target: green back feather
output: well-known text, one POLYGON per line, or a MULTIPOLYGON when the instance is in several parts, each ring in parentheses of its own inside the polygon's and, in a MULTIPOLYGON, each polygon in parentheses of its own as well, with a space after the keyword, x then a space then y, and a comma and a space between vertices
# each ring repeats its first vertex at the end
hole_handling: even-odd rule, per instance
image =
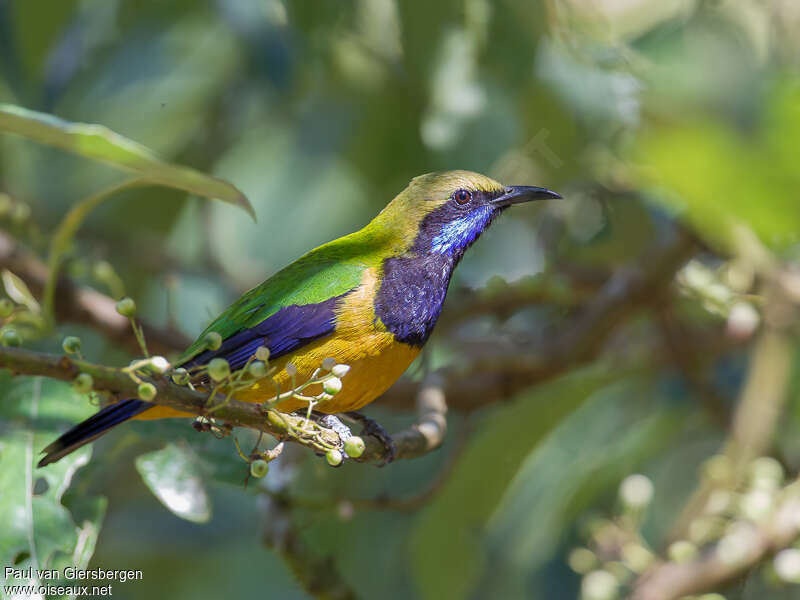
POLYGON ((360 285, 365 268, 379 265, 383 258, 381 236, 367 228, 325 244, 309 252, 242 296, 230 306, 205 329, 179 360, 181 362, 202 348, 204 336, 210 332, 218 332, 224 340, 242 330, 256 326, 285 306, 316 304, 345 293, 360 285))

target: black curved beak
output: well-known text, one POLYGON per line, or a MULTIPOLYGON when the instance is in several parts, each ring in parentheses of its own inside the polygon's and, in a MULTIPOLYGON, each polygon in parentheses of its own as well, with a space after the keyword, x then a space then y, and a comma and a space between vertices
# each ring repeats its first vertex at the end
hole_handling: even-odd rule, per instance
POLYGON ((555 192, 545 188, 532 186, 507 186, 504 194, 490 201, 492 205, 503 207, 515 204, 537 200, 554 199, 562 199, 561 195, 555 192))

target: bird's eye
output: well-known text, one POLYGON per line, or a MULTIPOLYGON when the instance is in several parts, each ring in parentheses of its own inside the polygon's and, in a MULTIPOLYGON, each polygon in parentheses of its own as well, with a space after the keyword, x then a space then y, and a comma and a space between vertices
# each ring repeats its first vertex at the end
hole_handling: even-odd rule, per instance
POLYGON ((453 195, 454 200, 459 204, 463 205, 467 203, 471 200, 472 196, 471 192, 467 190, 463 189, 458 189, 453 195))

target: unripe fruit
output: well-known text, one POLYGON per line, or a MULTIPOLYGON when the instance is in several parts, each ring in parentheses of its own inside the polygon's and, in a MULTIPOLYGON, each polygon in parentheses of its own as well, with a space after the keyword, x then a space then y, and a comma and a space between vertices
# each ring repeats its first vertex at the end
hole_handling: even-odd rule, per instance
POLYGON ((333 377, 328 379, 323 382, 323 389, 326 394, 334 395, 340 392, 342 388, 342 380, 336 377, 333 377))
POLYGON ((254 362, 249 365, 248 370, 249 374, 253 377, 257 379, 263 378, 267 375, 267 371, 266 364, 260 360, 254 362))
POLYGON ((270 353, 269 349, 265 346, 261 346, 256 350, 255 355, 256 359, 260 361, 267 362, 269 359, 270 353))
POLYGON ((133 299, 129 297, 125 297, 118 301, 116 307, 117 312, 121 315, 127 317, 131 318, 135 316, 136 312, 136 305, 133 299))
POLYGON ((222 338, 220 334, 216 332, 209 332, 204 339, 206 349, 215 350, 219 349, 222 343, 222 338))
POLYGON ((679 540, 674 542, 668 547, 667 554, 670 560, 677 563, 686 563, 694 559, 698 554, 698 549, 696 545, 691 542, 684 540, 679 540))
POLYGON ((8 346, 15 347, 21 345, 21 338, 15 329, 9 328, 3 330, 0 334, 0 343, 4 346, 8 346))
POLYGON ((258 459, 250 463, 250 473, 253 477, 260 478, 264 477, 268 473, 269 469, 269 463, 262 459, 258 459))
POLYGON ((73 386, 76 391, 80 393, 86 393, 90 392, 93 388, 93 379, 91 375, 87 373, 80 373, 73 381, 73 386))
POLYGON ((68 354, 77 354, 81 349, 81 341, 79 337, 73 336, 66 336, 62 342, 62 347, 64 351, 68 354))
POLYGON ((146 401, 151 401, 156 397, 157 391, 155 387, 152 383, 147 382, 143 382, 139 384, 137 392, 140 399, 146 401))
POLYGON ((178 385, 185 385, 189 380, 189 373, 185 368, 179 367, 174 369, 171 376, 173 382, 178 385))
POLYGON ((14 305, 8 298, 0 299, 0 318, 5 318, 9 316, 13 313, 14 309, 14 305))
POLYGON ((616 577, 610 572, 603 570, 594 570, 583 577, 581 588, 581 597, 587 600, 612 600, 617 597, 618 581, 616 577))
POLYGON ((365 452, 365 442, 360 436, 352 436, 344 442, 344 450, 347 455, 352 458, 358 458, 365 452))
POLYGON ((213 358, 208 364, 208 371, 210 378, 217 382, 222 381, 230 375, 230 366, 226 359, 220 358, 213 358))
POLYGON ((335 359, 331 357, 330 357, 323 359, 322 365, 322 369, 326 371, 331 371, 336 365, 337 364, 335 359))
POLYGON ((625 478, 621 484, 619 493, 622 500, 626 506, 637 509, 642 508, 648 505, 652 499, 654 491, 653 485, 650 479, 643 475, 639 474, 634 474, 625 478))
POLYGON ((169 369, 170 365, 168 361, 162 356, 152 356, 149 361, 149 365, 152 370, 159 374, 163 374, 169 369))
POLYGON ((298 371, 297 367, 292 363, 287 363, 285 367, 285 370, 287 374, 291 377, 297 375, 298 371))
POLYGON ((344 364, 337 364, 331 369, 331 373, 335 376, 341 379, 349 372, 351 366, 344 364))
POLYGON ((333 466, 337 466, 341 464, 343 460, 342 453, 337 449, 329 449, 326 454, 326 459, 329 465, 333 466))

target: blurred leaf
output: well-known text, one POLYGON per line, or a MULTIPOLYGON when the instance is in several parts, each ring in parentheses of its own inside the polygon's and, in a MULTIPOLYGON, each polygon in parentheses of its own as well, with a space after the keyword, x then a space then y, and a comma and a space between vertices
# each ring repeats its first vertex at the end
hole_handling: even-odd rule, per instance
POLYGON ((481 538, 489 518, 524 459, 558 423, 584 402, 590 394, 621 374, 611 374, 607 368, 599 366, 570 374, 542 386, 478 424, 479 431, 461 458, 458 466, 434 501, 425 509, 415 527, 410 540, 411 567, 424 598, 468 598, 483 575, 487 557, 481 538))
POLYGON ((747 136, 733 130, 720 121, 711 120, 656 126, 640 137, 637 148, 640 180, 660 187, 653 196, 654 200, 685 217, 706 240, 727 250, 732 247, 735 228, 744 225, 751 229, 768 245, 777 249, 786 248, 800 241, 800 203, 795 199, 800 180, 792 158, 791 141, 800 137, 800 120, 797 116, 796 104, 800 97, 799 87, 795 85, 774 89, 770 98, 771 109, 767 129, 747 136))
POLYGON ((531 597, 531 573, 541 573, 543 566, 550 561, 564 561, 562 542, 583 512, 602 503, 604 498, 613 498, 620 481, 627 475, 641 469, 642 462, 657 453, 666 452, 686 426, 686 409, 675 405, 660 405, 665 390, 655 380, 644 378, 629 378, 610 385, 592 395, 591 399, 572 414, 526 458, 488 524, 485 544, 489 549, 491 565, 482 584, 482 589, 491 589, 503 597, 531 597), (654 414, 654 406, 661 409, 654 414))
POLYGON ((146 485, 165 506, 177 516, 190 521, 200 523, 207 522, 211 516, 211 504, 205 485, 203 474, 196 456, 185 446, 170 443, 162 449, 138 456, 135 461, 136 467, 146 485))
POLYGON ((140 178, 148 183, 175 188, 204 197, 216 199, 236 205, 243 209, 255 219, 255 213, 247 198, 233 185, 225 181, 202 173, 191 168, 167 163, 161 160, 145 147, 100 125, 69 122, 50 115, 3 103, 0 107, 0 131, 16 134, 35 141, 89 158, 110 164, 124 170, 135 173, 140 178))
POLYGON ((91 555, 105 508, 104 499, 95 497, 87 500, 93 502, 93 510, 85 515, 81 524, 77 526, 70 511, 60 502, 76 470, 87 463, 92 449, 87 446, 42 469, 35 468, 39 451, 58 434, 63 421, 74 422, 93 412, 91 406, 66 383, 40 378, 12 377, 4 371, 0 375, 0 417, 4 430, 0 445, 0 521, 4 524, 0 531, 0 560, 5 565, 37 569, 50 568, 65 561, 69 564, 86 565, 91 555))

